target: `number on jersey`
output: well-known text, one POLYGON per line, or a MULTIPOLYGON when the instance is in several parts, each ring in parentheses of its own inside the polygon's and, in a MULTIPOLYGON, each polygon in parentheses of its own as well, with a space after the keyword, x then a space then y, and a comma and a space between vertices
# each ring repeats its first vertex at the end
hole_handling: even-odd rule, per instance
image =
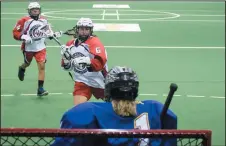
MULTIPOLYGON (((134 121, 134 128, 136 129, 145 130, 149 130, 150 128, 148 116, 148 113, 143 113, 137 117, 134 121)), ((141 137, 140 142, 138 145, 141 146, 147 146, 149 142, 149 140, 147 137, 146 139, 142 138, 141 137)))
POLYGON ((96 53, 99 53, 97 54, 101 53, 101 51, 99 47, 96 48, 96 53))

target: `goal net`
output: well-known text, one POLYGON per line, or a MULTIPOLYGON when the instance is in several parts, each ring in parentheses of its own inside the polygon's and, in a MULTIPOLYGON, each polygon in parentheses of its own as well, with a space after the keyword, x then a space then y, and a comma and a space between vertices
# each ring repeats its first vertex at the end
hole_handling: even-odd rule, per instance
MULTIPOLYGON (((111 140, 111 143, 116 144, 119 140, 123 138, 127 138, 131 140, 138 139, 140 144, 147 146, 151 146, 151 139, 160 139, 164 141, 171 139, 177 140, 177 146, 211 146, 211 131, 207 130, 128 130, 98 129, 37 129, 15 128, 1 128, 1 146, 42 146, 46 146, 51 145, 54 141, 56 137, 66 138, 64 139, 67 140, 70 138, 87 138, 87 140, 91 140, 92 138, 96 139, 100 139, 111 140)), ((130 144, 133 145, 138 145, 136 144, 130 144)))

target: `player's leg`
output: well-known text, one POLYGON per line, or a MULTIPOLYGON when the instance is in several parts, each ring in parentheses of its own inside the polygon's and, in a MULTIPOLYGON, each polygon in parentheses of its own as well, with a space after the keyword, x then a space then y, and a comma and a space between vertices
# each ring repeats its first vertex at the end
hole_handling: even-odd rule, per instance
POLYGON ((89 100, 90 99, 92 94, 91 93, 91 88, 87 85, 81 82, 75 82, 73 95, 74 97, 74 104, 75 106, 81 103, 83 103, 89 100))
POLYGON ((24 63, 21 63, 23 64, 19 66, 18 73, 18 77, 20 81, 23 81, 24 79, 26 69, 30 64, 32 60, 34 54, 35 53, 31 52, 22 51, 24 59, 24 63))
POLYGON ((104 89, 98 88, 91 88, 91 91, 94 96, 96 99, 100 99, 105 100, 104 93, 104 89))
POLYGON ((46 49, 44 49, 40 51, 35 53, 34 57, 35 57, 37 63, 38 69, 38 84, 37 95, 39 96, 43 96, 48 95, 48 90, 47 92, 44 88, 45 72, 46 55, 46 49))

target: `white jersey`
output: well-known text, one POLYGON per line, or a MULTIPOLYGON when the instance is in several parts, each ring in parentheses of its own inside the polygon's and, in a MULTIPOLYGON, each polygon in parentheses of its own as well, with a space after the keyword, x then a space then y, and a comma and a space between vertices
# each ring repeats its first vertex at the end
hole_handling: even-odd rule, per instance
MULTIPOLYGON (((82 82, 89 86, 96 88, 100 88, 104 89, 104 79, 105 79, 104 75, 102 71, 96 72, 89 72, 86 66, 82 66, 78 68, 79 67, 72 66, 72 70, 70 71, 74 80, 74 81, 78 82, 82 82)), ((94 58, 94 55, 89 52, 89 48, 88 45, 83 43, 76 47, 73 45, 74 46, 70 46, 70 52, 73 58, 80 57, 89 57, 90 59, 94 58)), ((107 65, 106 63, 105 68, 107 71, 107 65)))
POLYGON ((32 19, 30 16, 24 16, 26 17, 22 17, 17 23, 13 30, 14 38, 18 40, 21 40, 21 35, 29 35, 32 39, 32 43, 28 44, 23 43, 22 48, 23 50, 33 52, 37 52, 46 48, 45 42, 45 38, 42 38, 46 36, 44 32, 50 33, 48 23, 46 19, 44 17, 40 16, 41 17, 37 20, 32 19), (47 27, 44 27, 45 26, 47 27))
POLYGON ((26 44, 25 47, 25 51, 27 51, 36 52, 46 48, 45 42, 45 38, 40 38, 40 37, 44 36, 43 32, 40 29, 40 27, 47 25, 47 20, 45 19, 38 19, 40 20, 35 21, 37 20, 31 20, 25 24, 24 28, 30 27, 29 28, 27 33, 32 39, 32 43, 30 44, 26 44), (39 37, 39 39, 34 39, 37 38, 38 38, 39 37))

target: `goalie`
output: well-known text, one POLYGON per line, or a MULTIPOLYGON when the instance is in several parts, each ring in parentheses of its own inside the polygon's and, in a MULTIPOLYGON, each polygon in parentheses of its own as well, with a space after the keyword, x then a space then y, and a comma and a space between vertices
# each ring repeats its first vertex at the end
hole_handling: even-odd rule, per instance
MULTIPOLYGON (((87 102, 76 106, 64 113, 61 120, 61 128, 66 129, 138 129, 142 130, 157 129, 177 129, 177 118, 175 114, 170 110, 167 111, 164 121, 164 127, 161 127, 161 121, 160 116, 163 106, 162 104, 156 101, 150 100, 139 102, 136 101, 138 94, 139 83, 137 75, 131 68, 125 67, 116 66, 110 70, 106 77, 105 84, 105 91, 106 101, 109 101, 104 103, 100 102, 87 102)), ((52 145, 53 146, 62 146, 60 145, 69 146, 99 146, 99 145, 103 146, 112 145, 117 146, 126 145, 133 146, 131 145, 154 146, 160 146, 161 142, 161 139, 153 139, 140 138, 142 139, 134 138, 103 138, 99 139, 98 137, 78 138, 69 138, 57 137, 52 145)), ((164 146, 177 146, 177 139, 169 139, 164 141, 164 146)))
POLYGON ((45 38, 51 38, 53 34, 50 27, 49 26, 47 20, 42 16, 41 15, 41 7, 39 3, 35 2, 31 2, 28 6, 28 16, 25 16, 18 20, 13 30, 13 36, 15 40, 22 41, 22 43, 21 47, 24 59, 24 63, 23 64, 19 66, 18 75, 19 80, 23 82, 25 74, 26 69, 31 63, 33 58, 35 58, 37 63, 38 69, 38 84, 37 95, 40 96, 48 95, 48 90, 47 92, 44 88, 45 71, 46 55, 46 51, 45 38))
POLYGON ((97 99, 104 99, 104 81, 107 71, 107 54, 105 49, 103 45, 97 36, 93 35, 93 28, 94 26, 92 20, 88 18, 82 18, 78 20, 78 21, 73 31, 74 31, 77 37, 67 42, 66 46, 64 45, 61 46, 62 63, 61 64, 64 70, 69 71, 70 74, 75 83, 74 86, 73 97, 74 95, 74 106, 84 102, 88 101, 93 94, 97 99))

